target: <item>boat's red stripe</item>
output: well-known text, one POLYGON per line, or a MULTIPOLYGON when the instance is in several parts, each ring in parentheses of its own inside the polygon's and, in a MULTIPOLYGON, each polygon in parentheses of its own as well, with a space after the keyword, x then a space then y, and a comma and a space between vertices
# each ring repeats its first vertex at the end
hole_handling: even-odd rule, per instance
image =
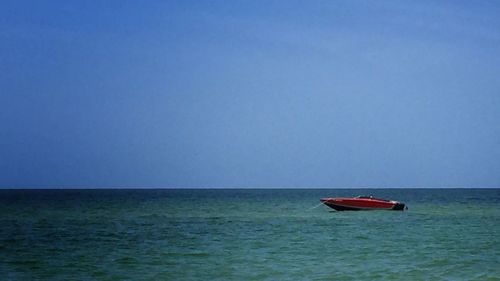
POLYGON ((389 206, 390 207, 384 206, 365 206, 353 205, 339 204, 335 202, 327 201, 325 203, 338 206, 350 208, 365 209, 392 209, 393 205, 389 206))

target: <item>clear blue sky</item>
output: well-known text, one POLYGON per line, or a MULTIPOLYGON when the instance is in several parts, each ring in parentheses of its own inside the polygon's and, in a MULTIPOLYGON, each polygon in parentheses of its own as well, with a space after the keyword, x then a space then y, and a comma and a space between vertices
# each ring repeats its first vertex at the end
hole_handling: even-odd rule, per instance
POLYGON ((500 187, 500 5, 498 1, 112 1, 7 1, 0 1, 0 187, 394 187, 417 186, 446 187, 500 187))

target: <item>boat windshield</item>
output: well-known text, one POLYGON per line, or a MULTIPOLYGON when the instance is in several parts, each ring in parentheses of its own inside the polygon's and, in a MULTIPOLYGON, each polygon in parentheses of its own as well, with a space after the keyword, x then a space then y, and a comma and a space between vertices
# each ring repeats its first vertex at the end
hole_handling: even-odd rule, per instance
POLYGON ((390 202, 390 200, 383 199, 379 198, 376 198, 372 196, 358 196, 355 198, 366 199, 371 199, 383 201, 390 202))

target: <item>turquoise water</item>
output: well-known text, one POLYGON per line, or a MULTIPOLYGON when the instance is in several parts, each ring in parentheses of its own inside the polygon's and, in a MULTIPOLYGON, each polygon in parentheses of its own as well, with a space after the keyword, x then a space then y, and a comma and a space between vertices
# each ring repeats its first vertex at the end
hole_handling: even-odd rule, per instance
POLYGON ((500 280, 500 189, 272 189, 245 189, 177 190, 160 189, 156 190, 0 190, 0 273, 2 280, 267 280, 500 280), (318 206, 320 197, 353 196, 361 194, 404 201, 409 207, 408 211, 379 211, 337 212, 325 206, 318 206))

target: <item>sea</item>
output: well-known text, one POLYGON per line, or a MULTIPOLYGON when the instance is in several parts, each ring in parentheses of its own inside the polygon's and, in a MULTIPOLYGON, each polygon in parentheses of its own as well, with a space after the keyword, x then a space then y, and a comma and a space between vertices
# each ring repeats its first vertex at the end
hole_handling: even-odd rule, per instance
POLYGON ((0 190, 0 280, 406 280, 500 280, 500 189, 435 188, 347 189, 154 189, 0 190), (319 203, 321 197, 357 196, 368 195, 405 202, 409 209, 405 211, 350 211, 338 212, 319 203))

